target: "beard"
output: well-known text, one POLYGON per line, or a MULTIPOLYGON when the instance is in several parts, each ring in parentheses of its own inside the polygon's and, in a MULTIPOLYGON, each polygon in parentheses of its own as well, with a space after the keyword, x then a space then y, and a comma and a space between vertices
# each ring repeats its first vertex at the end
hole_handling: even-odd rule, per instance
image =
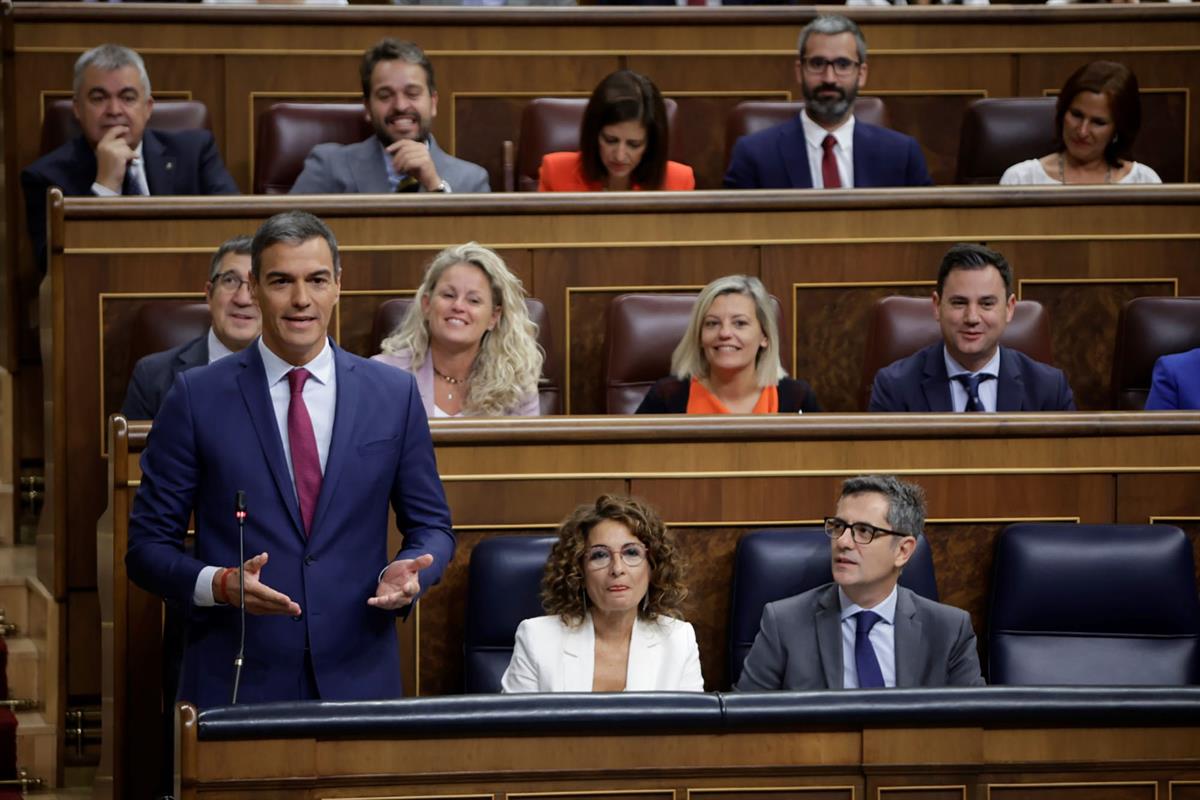
POLYGON ((385 147, 401 139, 411 139, 415 141, 428 142, 429 131, 424 122, 419 115, 412 113, 396 113, 382 119, 372 116, 371 122, 377 137, 385 147), (388 126, 397 120, 407 118, 415 122, 416 128, 413 134, 406 136, 396 136, 388 126))
POLYGON ((810 88, 806 83, 801 87, 806 101, 806 110, 810 117, 819 123, 830 124, 839 122, 845 118, 852 107, 857 97, 857 85, 852 86, 848 92, 836 84, 825 83, 810 88), (827 91, 836 92, 836 96, 820 97, 821 93, 827 91))

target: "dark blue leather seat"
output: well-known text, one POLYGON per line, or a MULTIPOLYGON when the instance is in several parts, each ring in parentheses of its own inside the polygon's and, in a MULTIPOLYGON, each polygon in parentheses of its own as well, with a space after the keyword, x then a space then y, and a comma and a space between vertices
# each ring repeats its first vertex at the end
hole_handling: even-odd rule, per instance
POLYGON ((469 693, 492 693, 500 691, 500 680, 511 659, 517 627, 523 619, 544 615, 539 595, 544 567, 556 537, 500 536, 481 541, 470 553, 466 624, 464 634, 464 692, 469 693))
MULTIPOLYGON (((729 637, 729 677, 731 686, 739 679, 744 660, 751 648, 758 632, 764 606, 768 603, 804 592, 832 581, 830 541, 822 527, 769 529, 747 533, 739 540, 735 558, 729 637)), ((929 599, 938 600, 938 595, 932 558, 927 539, 923 536, 918 538, 917 548, 901 576, 899 584, 929 599)))
POLYGON ((989 683, 1017 685, 1179 685, 1200 683, 1200 611, 1191 545, 1181 529, 1165 525, 1018 524, 1007 527, 999 536, 994 565, 989 627, 989 683))

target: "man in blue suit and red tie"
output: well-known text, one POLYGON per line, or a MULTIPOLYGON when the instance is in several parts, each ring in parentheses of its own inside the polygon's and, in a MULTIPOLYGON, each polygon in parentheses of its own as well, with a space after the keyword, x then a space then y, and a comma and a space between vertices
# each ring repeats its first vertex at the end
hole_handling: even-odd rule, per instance
POLYGON ((295 210, 273 216, 256 232, 251 249, 251 290, 262 313, 262 338, 235 355, 178 375, 157 416, 142 461, 143 476, 131 515, 127 570, 137 585, 188 608, 188 632, 178 698, 205 707, 230 703, 239 637, 239 588, 243 574, 246 606, 245 657, 238 702, 383 699, 401 695, 399 650, 393 621, 441 576, 455 549, 450 517, 436 466, 428 424, 411 375, 347 353, 331 343, 326 332, 341 289, 337 241, 323 221, 295 210), (240 490, 246 497, 245 552, 254 554, 239 571, 238 529, 233 501, 240 490), (401 551, 389 561, 386 544, 389 500, 405 539, 401 551), (196 531, 195 556, 186 555, 182 541, 193 513, 196 531))
POLYGON ((805 110, 792 120, 737 140, 723 184, 725 188, 744 189, 832 188, 926 186, 932 184, 920 146, 912 137, 854 119, 853 108, 859 90, 866 84, 868 71, 866 42, 858 26, 850 19, 836 15, 820 15, 803 29, 799 39, 795 73, 805 99, 805 110))

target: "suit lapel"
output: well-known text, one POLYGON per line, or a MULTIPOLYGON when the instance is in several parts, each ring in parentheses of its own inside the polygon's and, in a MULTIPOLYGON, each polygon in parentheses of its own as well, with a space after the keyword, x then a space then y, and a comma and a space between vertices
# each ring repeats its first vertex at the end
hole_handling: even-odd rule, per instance
POLYGON ((243 368, 238 377, 237 381, 261 447, 282 500, 289 513, 297 534, 303 539, 304 533, 293 482, 290 477, 263 364, 257 342, 230 358, 237 358, 243 368))
POLYGON ((866 162, 871 146, 869 142, 870 132, 861 121, 856 119, 852 136, 853 154, 852 158, 854 174, 852 183, 856 187, 868 187, 873 185, 871 172, 866 162))
POLYGON ((822 594, 818 601, 818 610, 816 616, 816 628, 820 660, 827 688, 832 689, 844 688, 842 642, 840 611, 836 585, 830 585, 822 594))
POLYGON ((790 127, 779 137, 778 144, 781 159, 789 176, 790 185, 794 188, 813 188, 813 183, 807 153, 807 147, 802 123, 798 115, 791 120, 790 127))
POLYGON ((143 135, 143 164, 149 189, 151 195, 172 195, 176 193, 174 177, 176 169, 176 157, 167 150, 164 144, 151 129, 146 129, 143 135))
POLYGON ((565 626, 562 642, 562 668, 559 678, 560 685, 553 687, 553 691, 580 692, 590 692, 592 688, 594 664, 594 630, 590 614, 587 614, 580 626, 565 626))
POLYGON ((896 682, 896 688, 908 688, 920 686, 922 676, 927 671, 925 661, 929 656, 928 648, 923 647, 922 624, 916 613, 916 607, 909 591, 903 587, 898 587, 894 639, 896 682))
POLYGON ((364 395, 358 388, 358 376, 353 359, 330 341, 329 346, 333 349, 336 375, 336 400, 333 429, 317 506, 314 514, 310 540, 316 538, 321 528, 321 523, 335 494, 338 482, 348 465, 354 463, 355 433, 359 399, 364 395))
POLYGON ((627 669, 626 684, 626 691, 651 691, 656 689, 656 680, 659 673, 664 650, 662 643, 661 629, 659 625, 645 622, 639 618, 635 620, 631 638, 627 669))
POLYGON ((943 354, 943 345, 939 344, 926 349, 922 385, 922 389, 930 411, 937 412, 949 412, 953 410, 948 375, 943 354))
POLYGON ((354 191, 361 193, 391 193, 391 188, 377 139, 373 136, 354 146, 349 165, 354 181, 354 191))
POLYGON ((1016 360, 1011 352, 1007 348, 1001 347, 999 373, 997 377, 997 399, 996 408, 997 412, 1020 411, 1024 409, 1024 388, 1020 370, 1017 367, 1016 360))
POLYGON ((176 355, 177 364, 176 373, 208 364, 208 338, 206 333, 191 342, 176 355))

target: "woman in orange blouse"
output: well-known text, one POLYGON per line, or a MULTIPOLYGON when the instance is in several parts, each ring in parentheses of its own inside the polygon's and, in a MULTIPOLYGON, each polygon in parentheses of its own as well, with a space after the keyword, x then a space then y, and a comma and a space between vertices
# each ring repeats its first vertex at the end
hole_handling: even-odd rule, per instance
POLYGON ((717 279, 702 290, 698 298, 687 330, 672 356, 672 376, 658 381, 648 392, 636 413, 741 414, 791 413, 821 411, 810 385, 802 380, 788 378, 781 364, 778 341, 778 327, 768 294, 760 280, 752 276, 734 275, 717 279))
POLYGON ((669 135, 665 105, 659 90, 649 78, 629 70, 620 70, 609 75, 596 87, 587 105, 581 127, 579 151, 551 153, 545 156, 539 169, 539 191, 567 191, 692 190, 696 186, 691 167, 667 159, 669 135))

